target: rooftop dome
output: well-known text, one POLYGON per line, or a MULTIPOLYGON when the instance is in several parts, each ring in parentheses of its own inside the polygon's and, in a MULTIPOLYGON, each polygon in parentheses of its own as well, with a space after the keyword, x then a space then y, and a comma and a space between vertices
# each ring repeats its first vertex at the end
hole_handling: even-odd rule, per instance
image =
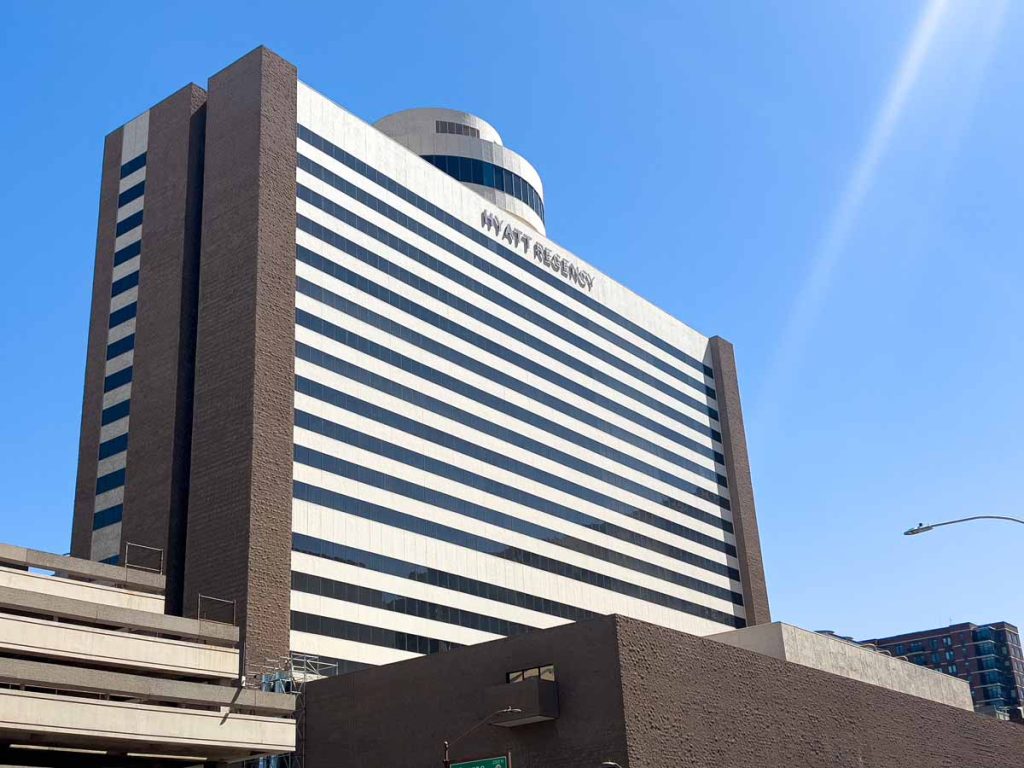
POLYGON ((538 173, 526 159, 504 146, 500 135, 494 127, 484 120, 470 113, 440 108, 418 108, 400 111, 385 117, 375 123, 376 128, 435 166, 466 185, 501 209, 511 214, 542 234, 546 233, 542 183, 538 173))

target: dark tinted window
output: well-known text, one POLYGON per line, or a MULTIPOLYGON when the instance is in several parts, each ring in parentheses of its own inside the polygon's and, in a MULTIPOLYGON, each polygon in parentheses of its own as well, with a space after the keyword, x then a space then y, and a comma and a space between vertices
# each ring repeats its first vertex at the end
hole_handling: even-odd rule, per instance
POLYGON ((120 177, 122 178, 143 167, 146 165, 146 154, 145 152, 123 164, 120 169, 120 177))
POLYGON ((129 415, 130 407, 130 400, 125 400, 102 410, 101 415, 101 424, 104 425, 111 423, 119 419, 129 415))
POLYGON ((139 277, 139 271, 137 270, 117 280, 112 283, 111 293, 111 297, 116 296, 138 285, 139 277))
POLYGON ((448 121, 437 120, 435 123, 436 132, 442 134, 449 134, 464 135, 479 138, 480 134, 477 128, 459 123, 448 121))
POLYGON ((110 313, 109 326, 111 328, 135 317, 137 313, 137 303, 134 302, 110 313))
POLYGON ((135 336, 132 334, 109 344, 107 348, 107 353, 106 358, 109 360, 130 350, 134 349, 135 336))
POLYGON ((140 211, 118 222, 115 229, 116 235, 119 236, 141 225, 143 221, 143 212, 140 211))
POLYGON ((96 494, 98 495, 110 490, 123 486, 125 482, 125 470, 123 468, 97 478, 96 487, 96 494))
POLYGON ((143 181, 138 184, 120 193, 118 197, 118 207, 123 206, 132 201, 140 197, 144 194, 145 186, 145 181, 143 181))
POLYGON ((103 459, 126 450, 128 445, 128 435, 126 433, 106 441, 100 444, 98 454, 98 459, 103 459))
POLYGON ((123 514, 123 505, 119 504, 112 507, 99 511, 94 514, 93 525, 93 530, 105 527, 121 521, 123 514))
POLYGON ((138 255, 141 250, 141 239, 115 252, 113 264, 116 266, 138 255))
POLYGON ((121 370, 111 374, 105 377, 104 386, 104 392, 108 392, 132 381, 133 371, 133 367, 130 366, 121 370))

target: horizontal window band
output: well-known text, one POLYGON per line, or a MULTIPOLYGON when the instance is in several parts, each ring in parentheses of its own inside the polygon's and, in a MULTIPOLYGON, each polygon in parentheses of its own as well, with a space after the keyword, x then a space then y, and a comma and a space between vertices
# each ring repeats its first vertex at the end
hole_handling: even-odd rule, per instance
MULTIPOLYGON (((582 360, 570 351, 582 349, 633 378, 643 382, 675 400, 690 406, 717 419, 717 411, 706 403, 635 367, 615 355, 581 338, 570 335, 551 320, 532 312, 508 297, 463 275, 449 266, 438 264, 434 271, 451 273, 444 275, 484 298, 543 328, 565 342, 563 349, 544 341, 517 324, 511 323, 438 286, 339 234, 298 214, 297 225, 299 229, 356 258, 391 278, 396 279, 464 314, 469 316, 567 366, 626 395, 647 402, 633 387, 582 360)), ((297 245, 297 259, 340 280, 351 282, 347 275, 350 271, 328 258, 297 245)), ((407 244, 402 244, 412 259, 427 266, 437 260, 407 244)), ((688 376, 688 385, 707 396, 714 397, 714 389, 688 376)), ((303 199, 313 194, 300 185, 298 198, 303 199)), ((320 199, 324 206, 345 210, 324 199, 320 199)))
POLYGON ((138 305, 136 301, 110 313, 108 328, 113 328, 122 323, 136 317, 138 305))
POLYGON ((290 628, 295 631, 347 640, 353 642, 427 655, 463 647, 462 644, 351 622, 292 610, 290 628))
MULTIPOLYGON (((527 383, 517 376, 483 362, 469 354, 454 349, 435 339, 419 333, 396 321, 379 314, 358 303, 332 293, 302 278, 297 278, 296 285, 297 292, 432 354, 473 372, 501 386, 512 390, 585 423, 594 425, 609 433, 626 432, 623 428, 617 427, 583 407, 591 402, 586 395, 580 397, 578 406, 559 396, 527 383)), ((692 443, 693 439, 662 423, 605 398, 601 398, 610 410, 651 431, 681 445, 692 443)), ((327 337, 341 341, 349 331, 303 309, 296 309, 296 323, 327 337)), ((718 432, 694 420, 693 429, 714 439, 721 440, 718 432)))
POLYGON ((292 533, 292 548, 296 552, 407 579, 432 586, 572 621, 584 620, 598 615, 592 611, 478 580, 351 547, 299 533, 292 533))
MULTIPOLYGON (((545 380, 582 398, 637 423, 650 419, 616 398, 601 394, 583 382, 557 372, 550 367, 511 349, 509 345, 491 339, 468 329, 456 320, 432 311, 353 272, 307 251, 303 256, 317 262, 310 265, 356 289, 385 303, 388 307, 404 312, 489 354, 545 380)), ((299 276, 296 282, 297 291, 329 306, 412 342, 426 336, 406 328, 405 324, 387 318, 367 308, 354 312, 350 308, 363 305, 345 298, 299 276), (393 332, 395 328, 406 329, 404 334, 393 332)), ((711 427, 663 402, 605 374, 592 369, 579 361, 571 362, 563 359, 564 364, 629 398, 702 434, 712 437, 719 433, 711 427)), ((692 399, 686 404, 715 418, 718 412, 692 399)), ((551 355, 540 341, 529 345, 539 352, 557 359, 557 355, 551 355)), ((514 339, 517 332, 510 328, 514 339)), ((443 342, 433 341, 437 346, 443 342)))
POLYGON ((115 267, 141 254, 141 239, 134 242, 115 252, 113 263, 115 267))
MULTIPOLYGON (((610 449, 607 445, 539 415, 506 399, 476 387, 352 332, 336 331, 336 326, 326 327, 314 316, 299 310, 297 314, 297 325, 318 333, 380 361, 394 366, 408 373, 530 424, 603 455, 660 477, 660 471, 625 453, 610 449)), ((648 453, 685 469, 692 469, 694 463, 680 455, 681 451, 674 451, 645 439, 573 406, 564 406, 559 410, 605 434, 613 436, 648 453)), ((349 363, 308 345, 297 343, 295 355, 313 364, 338 373, 350 370, 349 363)), ((692 440, 680 445, 723 464, 725 458, 719 453, 692 440)), ((378 376, 382 381, 392 381, 378 376)))
MULTIPOLYGON (((389 307, 406 313, 433 327, 552 383, 605 409, 638 423, 647 418, 618 399, 601 394, 583 382, 560 373, 502 343, 470 330, 460 323, 379 285, 361 275, 336 264, 331 273, 334 278, 359 291, 382 301, 389 307)), ((595 370, 580 360, 560 360, 565 365, 596 381, 695 431, 720 440, 722 436, 716 429, 621 381, 595 370)), ((353 306, 362 306, 300 277, 296 282, 296 290, 318 301, 357 317, 367 323, 363 315, 376 318, 383 316, 365 307, 358 312, 347 310, 353 306)), ((686 405, 717 420, 718 412, 691 397, 686 405)), ((391 319, 385 319, 378 324, 382 331, 395 327, 407 328, 391 319)), ((543 342, 537 339, 530 345, 543 354, 548 353, 543 342)), ((568 356, 551 349, 554 358, 568 356)), ((423 337, 410 329, 409 338, 423 337)), ((495 317, 493 326, 501 325, 495 317)))
MULTIPOLYGON (((504 345, 468 330, 458 322, 431 311, 403 297, 311 250, 298 245, 297 260, 313 268, 450 334, 569 390, 595 401, 615 402, 523 355, 511 351, 504 345)), ((414 287, 460 311, 484 322, 500 333, 518 340, 540 353, 554 359, 586 376, 716 439, 721 439, 717 431, 620 381, 535 338, 513 325, 490 315, 441 289, 416 278, 414 287)), ((376 260, 371 253, 299 215, 299 227, 305 231, 307 226, 318 231, 309 233, 360 258, 356 253, 348 251, 349 246, 356 252, 364 251, 376 260)), ((682 402, 717 419, 717 411, 680 391, 665 392, 682 402)), ((381 258, 374 266, 390 277, 403 280, 402 269, 381 258)), ((317 285, 313 290, 317 296, 302 288, 316 284, 298 277, 297 290, 319 300, 319 291, 329 298, 336 295, 317 285)))
POLYGON ((115 229, 115 235, 120 236, 142 225, 143 221, 143 212, 141 210, 117 222, 115 229))
POLYGON ((96 496, 116 488, 124 486, 125 482, 125 469, 122 468, 110 473, 97 478, 96 485, 96 496))
POLYGON ((421 155, 422 159, 459 181, 483 186, 497 190, 516 198, 531 208, 543 222, 545 217, 542 198, 533 186, 524 178, 500 166, 480 159, 446 155, 421 155))
POLYGON ((117 454, 126 451, 128 446, 128 433, 125 433, 99 444, 98 459, 101 460, 117 454))
POLYGON ((130 335, 109 344, 107 347, 106 359, 110 360, 124 353, 134 349, 135 337, 134 333, 130 335))
POLYGON ((121 521, 123 516, 123 504, 118 504, 97 512, 93 515, 93 530, 97 530, 117 523, 121 521))
POLYGON ((536 628, 511 621, 481 614, 475 612, 390 593, 379 590, 304 573, 293 571, 291 575, 291 589, 297 591, 327 598, 453 625, 498 635, 511 636, 525 633, 536 628))
POLYGON ((430 521, 418 518, 295 480, 293 484, 294 498, 432 538, 587 584, 729 626, 738 628, 746 625, 742 618, 706 606, 533 553, 430 521))
MULTIPOLYGON (((610 496, 542 469, 530 463, 514 459, 501 452, 486 448, 457 436, 448 431, 429 426, 418 419, 407 417, 380 406, 300 376, 296 380, 296 392, 422 439, 588 502, 629 518, 645 522, 657 516, 610 496)), ((638 483, 634 483, 613 472, 605 472, 574 457, 526 438, 519 434, 486 422, 482 425, 492 433, 509 433, 514 444, 526 443, 526 449, 583 472, 674 511, 683 503, 658 493, 638 483)), ((731 533, 732 525, 718 516, 704 513, 702 521, 731 533)), ((500 483, 481 478, 476 486, 481 490, 488 490, 484 486, 498 488, 492 493, 508 498, 500 483)), ((589 528, 602 522, 594 518, 581 518, 589 528)))
POLYGON ((120 193, 118 197, 118 207, 123 206, 143 196, 145 189, 145 180, 144 180, 120 193))
MULTIPOLYGON (((564 341, 568 347, 581 349, 604 362, 676 399, 689 397, 675 387, 636 367, 617 355, 581 336, 569 333, 559 324, 519 303, 506 294, 491 288, 449 265, 410 245, 403 243, 403 255, 462 286, 485 299, 521 317, 564 341)), ((400 267, 386 258, 303 216, 297 215, 297 228, 385 273, 433 297, 438 297, 463 312, 486 322, 494 316, 442 289, 436 284, 400 267)), ((298 196, 338 220, 362 231, 373 225, 356 215, 299 185, 298 196)), ((702 381, 679 371, 671 371, 673 377, 709 397, 716 398, 716 390, 702 381)), ((521 329, 515 336, 525 340, 537 338, 521 329)))
MULTIPOLYGON (((571 408, 565 398, 546 392, 523 381, 521 377, 481 361, 471 353, 459 351, 430 336, 416 331, 405 324, 375 312, 364 305, 341 296, 300 277, 296 281, 296 291, 324 305, 430 353, 483 376, 500 385, 508 387, 568 414, 571 408)), ((583 410, 583 405, 595 404, 630 421, 639 426, 678 442, 676 430, 615 400, 580 386, 567 377, 551 372, 526 358, 494 342, 479 339, 477 346, 490 352, 503 360, 533 373, 568 391, 577 397, 580 404, 575 410, 583 410)), ((721 438, 717 431, 683 414, 679 414, 677 420, 688 425, 693 431, 717 439, 721 438)))
POLYGON ((110 391, 131 382, 133 375, 133 366, 129 366, 105 377, 104 384, 104 392, 110 391))
MULTIPOLYGON (((428 350, 493 381, 499 386, 510 389, 579 421, 682 466, 686 465, 672 459, 670 451, 601 418, 582 408, 571 404, 558 397, 523 382, 517 378, 478 362, 468 356, 451 350, 432 341, 428 350)), ((371 341, 301 309, 296 309, 296 325, 352 348, 457 392, 480 391, 409 357, 371 341)), ((687 445, 688 437, 669 431, 669 438, 682 445, 687 445)), ((679 509, 686 515, 693 510, 679 509)), ((720 455, 707 448, 716 457, 720 455)))
POLYGON ((124 178, 139 169, 145 167, 146 163, 147 153, 143 152, 141 154, 122 164, 120 168, 120 178, 124 178))
POLYGON ((118 565, 120 561, 120 555, 114 555, 107 558, 98 561, 104 564, 118 565))
POLYGON ((130 411, 130 398, 110 406, 102 410, 101 415, 101 425, 106 425, 129 415, 130 411))
MULTIPOLYGON (((676 359, 710 377, 714 377, 713 369, 640 325, 624 317, 591 297, 564 283, 560 279, 505 247, 486 234, 478 231, 354 156, 303 126, 298 125, 298 138, 336 160, 422 211, 550 286, 650 343, 676 359)), ((420 234, 419 229, 432 231, 409 218, 410 224, 402 224, 420 234)), ((382 201, 375 201, 380 205, 370 206, 383 213, 382 208, 392 208, 382 201)), ((615 343, 622 345, 625 340, 619 338, 615 343)), ((475 258, 467 251, 471 264, 475 258)), ((449 242, 435 233, 437 239, 449 242)), ((559 310, 564 312, 568 309, 563 307, 559 310)), ((393 215, 388 217, 398 221, 393 215)), ((461 258, 461 254, 451 251, 461 258)))
MULTIPOLYGON (((739 582, 739 572, 724 564, 532 494, 410 450, 357 430, 353 430, 298 410, 295 414, 295 426, 499 497, 509 501, 690 565, 739 582)), ((577 552, 729 601, 736 602, 741 596, 729 590, 602 546, 445 493, 302 446, 296 445, 294 451, 297 462, 441 508, 577 552)), ((720 552, 735 555, 735 546, 638 509, 635 519, 720 552)))
MULTIPOLYGON (((618 471, 603 469, 579 457, 554 448, 542 441, 528 437, 517 429, 502 426, 494 421, 457 407, 448 402, 428 395, 413 387, 407 387, 390 378, 380 375, 297 342, 296 357, 364 385, 479 431, 538 454, 547 456, 603 481, 643 495, 654 491, 639 492, 632 489, 646 487, 621 475, 618 471)), ((643 473, 654 479, 687 492, 693 484, 626 453, 610 448, 606 444, 513 405, 506 408, 494 403, 507 403, 506 399, 493 396, 481 398, 460 392, 483 405, 488 406, 573 444, 643 473)), ((674 463, 691 472, 724 485, 724 478, 714 470, 677 455, 674 463)), ((726 520, 723 529, 731 532, 731 525, 726 520)))
MULTIPOLYGON (((627 352, 648 362, 674 378, 715 397, 714 388, 617 336, 602 326, 586 318, 532 286, 482 260, 409 217, 366 193, 358 187, 299 154, 298 163, 300 168, 370 208, 402 225, 469 264, 567 318, 588 329, 627 352)), ((554 324, 509 297, 493 299, 495 292, 454 267, 434 258, 352 212, 298 183, 296 196, 328 214, 402 253, 406 256, 455 281, 468 286, 545 328, 554 324)), ((597 348, 581 337, 573 337, 570 343, 589 349, 597 348)), ((562 335, 565 331, 555 330, 555 335, 562 335)))
POLYGON ((111 296, 112 298, 138 285, 139 279, 139 271, 137 270, 113 282, 111 289, 111 296))

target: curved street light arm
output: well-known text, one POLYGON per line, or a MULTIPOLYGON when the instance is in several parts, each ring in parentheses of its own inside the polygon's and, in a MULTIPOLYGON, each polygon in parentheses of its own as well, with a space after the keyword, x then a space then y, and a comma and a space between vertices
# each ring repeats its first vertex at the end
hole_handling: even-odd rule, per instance
POLYGON ((1024 524, 1024 519, 1009 516, 989 515, 978 515, 947 521, 929 524, 919 523, 917 527, 906 530, 903 535, 914 535, 927 532, 939 527, 951 525, 970 521, 986 519, 1000 520, 1024 524))

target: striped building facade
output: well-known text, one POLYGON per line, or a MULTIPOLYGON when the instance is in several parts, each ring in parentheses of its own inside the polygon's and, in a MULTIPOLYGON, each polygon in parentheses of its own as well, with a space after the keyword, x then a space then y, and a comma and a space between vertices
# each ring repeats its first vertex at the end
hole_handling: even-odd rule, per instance
MULTIPOLYGON (((196 614, 207 597, 231 600, 244 630, 248 667, 294 652, 337 661, 341 670, 381 664, 612 612, 700 635, 770 621, 732 347, 719 337, 706 337, 648 303, 547 237, 542 184, 536 170, 480 118, 447 110, 411 110, 368 125, 299 81, 295 67, 261 47, 211 78, 207 92, 191 86, 196 102, 185 143, 202 145, 193 175, 201 188, 180 209, 198 225, 173 251, 196 254, 194 274, 179 293, 173 422, 187 424, 165 454, 127 455, 129 484, 139 461, 161 466, 178 495, 144 511, 122 491, 123 525, 116 545, 88 555, 123 556, 129 542, 164 548, 168 571, 178 573, 177 610, 196 614)), ((158 379, 129 385, 168 404, 158 379)), ((80 470, 101 461, 84 439, 80 470)), ((90 406, 88 370, 83 435, 90 406)))
POLYGON ((99 443, 97 454, 94 512, 90 550, 91 559, 115 564, 120 556, 121 530, 127 462, 134 350, 145 192, 146 162, 149 116, 147 111, 124 127, 119 174, 114 248, 111 279, 99 443))

